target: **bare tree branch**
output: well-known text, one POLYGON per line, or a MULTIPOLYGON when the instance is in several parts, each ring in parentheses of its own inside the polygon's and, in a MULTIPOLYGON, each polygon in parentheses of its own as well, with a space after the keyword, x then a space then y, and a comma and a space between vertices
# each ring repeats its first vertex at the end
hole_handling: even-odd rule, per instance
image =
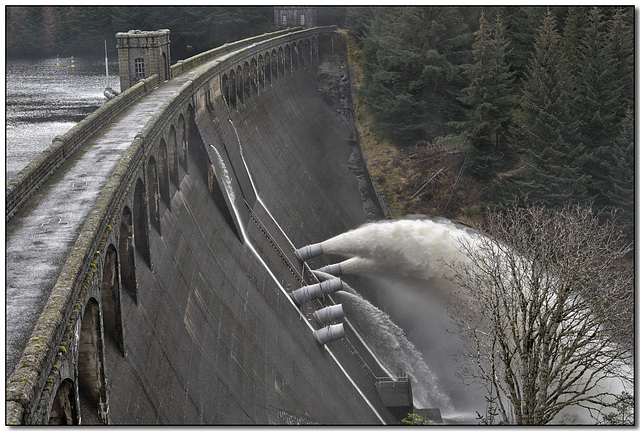
POLYGON ((533 206, 520 207, 515 205, 504 212, 489 211, 486 218, 485 235, 477 235, 468 240, 460 240, 459 247, 463 258, 449 264, 457 291, 450 312, 462 337, 472 342, 474 349, 467 352, 478 367, 466 370, 467 374, 485 386, 504 423, 546 424, 567 406, 579 406, 594 414, 611 402, 613 394, 604 385, 611 378, 632 379, 623 367, 633 362, 633 305, 633 266, 623 259, 631 246, 623 242, 623 234, 615 229, 615 213, 608 222, 601 222, 604 214, 595 214, 589 206, 566 207, 556 212, 533 206))

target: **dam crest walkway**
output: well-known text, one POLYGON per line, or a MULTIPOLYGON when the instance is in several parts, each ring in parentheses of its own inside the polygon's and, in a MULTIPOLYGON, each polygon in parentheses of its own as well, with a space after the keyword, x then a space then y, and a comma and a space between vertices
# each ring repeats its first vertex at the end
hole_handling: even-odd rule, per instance
POLYGON ((6 226, 6 261, 11 262, 6 271, 6 321, 11 323, 6 332, 6 377, 12 372, 17 363, 36 322, 47 300, 82 226, 122 155, 155 112, 186 82, 199 74, 213 63, 223 61, 228 54, 196 67, 164 82, 128 107, 100 131, 81 149, 72 155, 41 187, 18 212, 6 226))

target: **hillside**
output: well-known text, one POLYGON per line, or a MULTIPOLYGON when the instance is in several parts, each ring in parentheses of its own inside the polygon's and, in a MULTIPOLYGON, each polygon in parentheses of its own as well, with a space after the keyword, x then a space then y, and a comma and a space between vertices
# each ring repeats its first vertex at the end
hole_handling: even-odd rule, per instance
POLYGON ((430 143, 421 143, 409 147, 396 144, 377 127, 375 119, 367 105, 365 96, 361 90, 364 84, 360 71, 361 53, 356 41, 344 32, 348 45, 350 66, 355 84, 356 96, 354 102, 355 124, 370 173, 393 219, 414 214, 421 214, 431 217, 445 217, 469 223, 480 220, 486 202, 482 199, 492 189, 465 172, 465 155, 459 142, 437 139, 430 143))
POLYGON ((486 207, 501 208, 523 200, 557 210, 567 205, 591 205, 604 219, 617 210, 617 224, 631 240, 634 230, 634 167, 633 38, 634 18, 630 7, 513 7, 509 8, 413 7, 348 7, 345 23, 356 84, 355 110, 357 126, 370 170, 394 218, 414 213, 478 222, 486 207))

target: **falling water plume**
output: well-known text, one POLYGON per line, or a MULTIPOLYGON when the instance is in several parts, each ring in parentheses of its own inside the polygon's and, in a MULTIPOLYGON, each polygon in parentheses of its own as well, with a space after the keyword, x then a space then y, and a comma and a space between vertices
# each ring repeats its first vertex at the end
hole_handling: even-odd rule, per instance
MULTIPOLYGON (((304 260, 320 255, 342 256, 348 259, 314 270, 320 280, 339 275, 357 291, 357 295, 346 289, 335 296, 344 303, 348 318, 358 313, 360 323, 358 329, 369 334, 367 340, 379 354, 383 361, 401 361, 403 366, 415 380, 427 383, 413 387, 416 404, 440 408, 445 423, 477 423, 476 412, 486 413, 485 391, 479 384, 472 381, 463 382, 460 377, 460 370, 473 366, 460 354, 467 344, 456 334, 456 325, 447 310, 456 297, 450 294, 454 291, 452 263, 470 263, 463 251, 463 243, 497 259, 496 265, 502 265, 502 259, 511 254, 512 259, 504 262, 516 262, 518 271, 526 273, 527 261, 512 254, 507 248, 487 249, 481 247, 483 236, 448 221, 436 221, 424 219, 379 222, 368 224, 305 248, 304 260), (407 342, 413 345, 420 357, 400 355, 399 335, 389 336, 389 321, 403 330, 407 342)), ((562 413, 574 414, 573 409, 568 409, 562 413)), ((575 414, 585 421, 582 411, 575 414)))
POLYGON ((423 359, 421 354, 407 338, 403 330, 392 321, 389 316, 360 296, 346 291, 336 292, 336 298, 342 302, 347 316, 357 327, 361 334, 376 354, 389 369, 406 371, 410 378, 416 407, 421 408, 437 407, 446 409, 450 408, 450 398, 440 390, 438 378, 430 369, 423 359))
POLYGON ((401 272, 403 275, 423 279, 437 277, 441 278, 449 274, 449 269, 445 262, 464 259, 455 242, 462 237, 471 238, 466 229, 461 229, 451 222, 438 222, 426 219, 417 220, 405 220, 389 221, 367 224, 319 243, 306 246, 295 251, 299 258, 306 260, 319 255, 339 255, 359 258, 355 260, 347 260, 340 263, 341 273, 387 273, 391 270, 401 272))

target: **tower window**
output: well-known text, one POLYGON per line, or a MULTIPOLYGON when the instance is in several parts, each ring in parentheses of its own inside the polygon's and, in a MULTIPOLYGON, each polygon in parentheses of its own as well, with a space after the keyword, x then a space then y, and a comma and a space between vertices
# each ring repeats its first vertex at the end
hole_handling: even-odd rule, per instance
POLYGON ((135 77, 138 79, 145 78, 145 68, 144 59, 142 58, 136 58, 135 61, 135 77))
POLYGON ((300 25, 303 26, 305 25, 305 16, 306 15, 302 14, 300 16, 300 25))
POLYGON ((286 14, 283 14, 282 17, 282 25, 285 26, 287 25, 287 18, 286 14))

